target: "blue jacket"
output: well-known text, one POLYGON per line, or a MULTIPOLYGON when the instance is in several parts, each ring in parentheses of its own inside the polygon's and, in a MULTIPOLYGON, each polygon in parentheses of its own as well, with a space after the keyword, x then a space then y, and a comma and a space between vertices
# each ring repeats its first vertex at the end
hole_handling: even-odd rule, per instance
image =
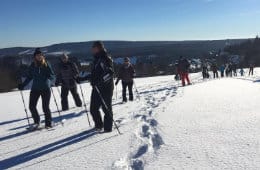
POLYGON ((26 79, 23 84, 25 87, 32 79, 33 81, 33 82, 31 90, 46 90, 50 88, 51 86, 51 80, 52 82, 55 78, 54 72, 53 71, 50 65, 50 64, 47 63, 47 66, 36 66, 33 61, 33 63, 30 65, 28 75, 26 78, 26 79))

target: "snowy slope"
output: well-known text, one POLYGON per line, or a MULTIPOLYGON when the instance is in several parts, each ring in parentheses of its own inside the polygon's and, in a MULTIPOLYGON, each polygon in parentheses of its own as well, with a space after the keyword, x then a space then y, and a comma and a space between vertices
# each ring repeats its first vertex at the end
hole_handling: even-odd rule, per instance
MULTIPOLYGON (((181 88, 179 82, 174 81, 174 76, 166 76, 136 79, 136 84, 141 98, 126 104, 118 104, 122 101, 120 85, 114 94, 113 107, 116 121, 119 125, 122 135, 118 135, 116 131, 106 134, 97 134, 90 130, 84 108, 76 108, 70 96, 70 110, 66 112, 61 112, 63 119, 67 119, 64 126, 59 125, 52 131, 45 130, 28 133, 24 130, 27 124, 19 92, 4 93, 0 95, 0 106, 1 110, 0 123, 0 169, 8 168, 15 169, 144 169, 260 169, 260 150, 259 146, 260 138, 260 109, 259 105, 260 97, 260 85, 258 81, 260 77, 260 70, 256 70, 256 76, 240 78, 228 78, 215 80, 203 81, 200 74, 191 75, 194 85, 181 88)), ((91 90, 90 84, 82 84, 88 107, 91 90)), ((60 120, 52 97, 51 107, 55 123, 60 120)), ((29 91, 25 91, 25 97, 28 106, 29 91)), ((55 95, 60 103, 57 89, 54 88, 55 95)), ((38 106, 41 113, 41 102, 38 106)))

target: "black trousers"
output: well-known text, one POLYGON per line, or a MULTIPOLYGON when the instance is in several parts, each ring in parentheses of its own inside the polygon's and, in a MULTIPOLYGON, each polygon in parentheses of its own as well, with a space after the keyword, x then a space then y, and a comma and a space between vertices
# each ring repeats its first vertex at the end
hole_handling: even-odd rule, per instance
POLYGON ((42 106, 45 117, 45 125, 47 126, 51 126, 52 118, 49 106, 50 102, 51 93, 50 89, 46 89, 48 90, 33 90, 30 92, 30 96, 29 107, 33 119, 35 124, 36 123, 39 124, 40 122, 40 117, 36 107, 39 99, 41 96, 42 102, 42 106))
POLYGON ((224 77, 224 71, 221 71, 221 77, 224 77))
POLYGON ((213 70, 213 76, 214 78, 218 78, 218 72, 214 72, 213 70))
POLYGON ((82 102, 79 95, 77 91, 77 86, 70 88, 69 88, 62 86, 61 89, 61 100, 62 110, 65 111, 63 110, 68 110, 69 108, 68 99, 68 95, 69 91, 70 91, 72 95, 74 100, 77 107, 81 107, 82 106, 82 102))
POLYGON ((254 69, 252 68, 250 68, 249 71, 249 75, 253 75, 253 73, 254 69))
POLYGON ((132 101, 133 101, 133 81, 129 82, 126 82, 122 81, 122 86, 123 90, 122 95, 124 103, 125 102, 127 102, 126 91, 127 87, 128 88, 129 96, 129 100, 132 101))
POLYGON ((109 131, 111 131, 112 130, 113 122, 112 101, 113 91, 113 87, 98 87, 100 91, 101 95, 105 102, 108 108, 108 111, 102 103, 101 99, 98 93, 95 89, 94 86, 92 92, 91 96, 90 111, 96 128, 103 128, 104 126, 104 130, 109 131), (104 113, 104 123, 103 123, 100 111, 100 109, 101 107, 104 113))
POLYGON ((202 72, 203 78, 204 79, 209 78, 209 76, 208 72, 202 72))

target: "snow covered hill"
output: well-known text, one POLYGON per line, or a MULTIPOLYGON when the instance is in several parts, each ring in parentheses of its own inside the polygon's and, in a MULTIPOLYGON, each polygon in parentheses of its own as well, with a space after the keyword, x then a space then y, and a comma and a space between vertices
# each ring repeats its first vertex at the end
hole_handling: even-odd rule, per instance
MULTIPOLYGON (((0 94, 0 106, 1 110, 0 123, 0 169, 124 169, 260 169, 260 108, 259 104, 260 98, 260 72, 258 68, 254 77, 246 77, 228 78, 203 81, 200 73, 190 75, 194 85, 180 88, 180 82, 176 82, 173 76, 142 78, 136 80, 136 84, 140 97, 133 102, 121 104, 121 87, 118 85, 118 92, 114 92, 113 107, 116 121, 123 135, 119 135, 115 129, 112 133, 102 134, 96 134, 89 126, 84 108, 76 108, 74 103, 70 97, 70 111, 60 113, 65 121, 64 126, 58 125, 52 131, 43 130, 29 133, 25 130, 27 123, 19 91, 0 94)), ((51 108, 55 122, 59 122, 57 110, 52 97, 51 108)), ((91 89, 89 84, 83 84, 88 107, 91 89)), ((28 106, 29 91, 25 91, 25 97, 28 106)), ((54 88, 55 94, 58 99, 58 90, 54 88)), ((41 102, 38 106, 41 112, 41 102)))

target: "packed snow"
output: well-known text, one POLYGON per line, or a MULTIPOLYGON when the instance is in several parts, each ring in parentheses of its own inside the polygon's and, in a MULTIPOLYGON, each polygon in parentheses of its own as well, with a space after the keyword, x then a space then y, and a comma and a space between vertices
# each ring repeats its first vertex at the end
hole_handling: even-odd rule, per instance
MULTIPOLYGON (((89 127, 84 107, 77 109, 70 95, 70 111, 61 112, 64 127, 60 123, 51 130, 42 130, 31 132, 26 131, 27 123, 20 92, 0 93, 0 106, 1 110, 0 125, 0 169, 108 169, 260 169, 260 108, 259 104, 260 98, 260 69, 257 69, 253 77, 243 77, 202 80, 201 73, 191 74, 192 86, 180 87, 180 82, 174 80, 174 76, 165 76, 136 79, 135 101, 121 104, 121 85, 114 89, 113 108, 115 120, 123 135, 118 134, 115 128, 112 133, 99 134, 93 131, 93 122, 91 121, 92 127, 89 127)), ((55 123, 59 123, 60 119, 56 106, 52 97, 51 108, 55 123)), ((82 84, 88 108, 91 91, 89 83, 82 84)), ((60 99, 57 87, 53 89, 60 108, 60 99)), ((24 91, 26 106, 28 106, 29 91, 24 91)), ((41 101, 37 106, 42 114, 41 101)))

